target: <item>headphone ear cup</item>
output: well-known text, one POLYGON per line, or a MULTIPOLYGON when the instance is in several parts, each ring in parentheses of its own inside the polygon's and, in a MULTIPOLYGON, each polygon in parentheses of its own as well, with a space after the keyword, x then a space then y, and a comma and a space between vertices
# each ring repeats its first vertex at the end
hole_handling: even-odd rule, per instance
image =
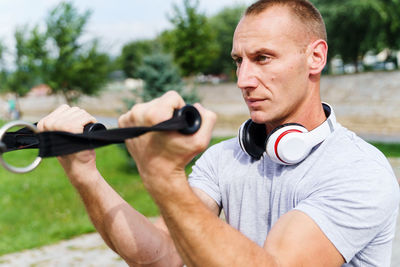
POLYGON ((310 151, 308 144, 305 133, 309 132, 305 127, 299 124, 295 123, 289 123, 280 126, 276 128, 270 133, 266 142, 266 149, 267 153, 271 160, 279 164, 289 165, 296 164, 303 160, 307 156, 310 151))
POLYGON ((265 144, 267 137, 265 124, 259 124, 255 123, 250 119, 243 123, 240 128, 238 136, 240 145, 243 151, 250 156, 258 160, 262 156, 265 151, 265 144))

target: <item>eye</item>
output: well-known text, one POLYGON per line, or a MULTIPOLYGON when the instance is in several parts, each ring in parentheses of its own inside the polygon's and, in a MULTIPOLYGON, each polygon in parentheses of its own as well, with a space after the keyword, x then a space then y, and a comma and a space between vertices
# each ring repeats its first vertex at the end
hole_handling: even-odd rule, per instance
POLYGON ((242 58, 240 57, 235 57, 237 58, 233 58, 233 60, 237 67, 238 66, 242 63, 242 58))
POLYGON ((266 55, 257 55, 255 59, 255 61, 256 61, 262 64, 263 63, 268 63, 271 59, 271 57, 266 55))

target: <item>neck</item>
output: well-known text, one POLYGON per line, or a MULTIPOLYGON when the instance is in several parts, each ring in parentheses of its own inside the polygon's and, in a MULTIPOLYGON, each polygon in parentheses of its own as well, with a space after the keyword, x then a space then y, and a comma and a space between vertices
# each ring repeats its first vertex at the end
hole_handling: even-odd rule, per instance
POLYGON ((326 120, 326 116, 321 102, 320 93, 320 82, 318 78, 314 80, 310 79, 309 92, 305 99, 301 101, 290 115, 280 121, 268 123, 266 124, 267 128, 267 132, 270 132, 274 129, 280 125, 287 123, 297 123, 302 125, 309 131, 310 131, 322 124, 326 120))

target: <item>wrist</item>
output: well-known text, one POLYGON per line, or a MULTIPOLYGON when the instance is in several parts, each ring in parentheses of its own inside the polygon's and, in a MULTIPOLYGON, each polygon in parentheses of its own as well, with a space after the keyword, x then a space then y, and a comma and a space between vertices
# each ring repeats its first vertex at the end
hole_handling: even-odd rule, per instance
POLYGON ((102 178, 101 174, 99 172, 95 166, 94 167, 88 166, 68 166, 71 167, 67 169, 63 166, 66 174, 70 181, 73 186, 77 188, 80 187, 85 187, 93 185, 95 182, 102 178))
POLYGON ((168 172, 164 171, 155 173, 153 171, 152 173, 140 174, 144 185, 147 191, 152 195, 154 199, 161 199, 165 197, 168 198, 172 195, 176 194, 176 192, 183 189, 187 184, 187 177, 184 169, 175 169, 168 172))

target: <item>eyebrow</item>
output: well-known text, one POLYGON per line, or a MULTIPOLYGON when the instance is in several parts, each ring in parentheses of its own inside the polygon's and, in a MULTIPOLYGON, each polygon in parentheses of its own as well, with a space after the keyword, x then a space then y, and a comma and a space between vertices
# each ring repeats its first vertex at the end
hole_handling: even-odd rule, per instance
POLYGON ((261 48, 253 52, 248 53, 252 56, 253 56, 261 54, 266 54, 275 55, 276 53, 270 49, 265 48, 261 48))
MULTIPOLYGON (((259 49, 249 53, 250 56, 254 56, 262 54, 265 54, 276 55, 276 51, 275 53, 273 50, 265 48, 261 48, 259 49)), ((235 53, 231 53, 231 57, 234 58, 242 57, 240 56, 239 55, 235 53)))

